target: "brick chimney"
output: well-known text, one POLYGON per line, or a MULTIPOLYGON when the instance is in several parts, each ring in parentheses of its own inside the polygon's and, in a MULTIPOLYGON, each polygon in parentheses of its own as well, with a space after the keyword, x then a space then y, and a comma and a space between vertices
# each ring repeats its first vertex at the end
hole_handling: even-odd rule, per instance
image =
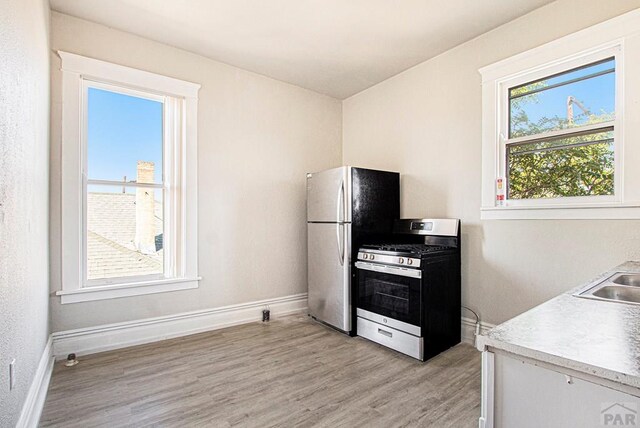
MULTIPOLYGON (((136 190, 136 227, 135 244, 137 249, 143 253, 148 254, 156 253, 155 238, 156 233, 155 226, 155 211, 154 188, 148 188, 138 187, 136 190)), ((137 161, 137 183, 154 183, 154 162, 137 161)))

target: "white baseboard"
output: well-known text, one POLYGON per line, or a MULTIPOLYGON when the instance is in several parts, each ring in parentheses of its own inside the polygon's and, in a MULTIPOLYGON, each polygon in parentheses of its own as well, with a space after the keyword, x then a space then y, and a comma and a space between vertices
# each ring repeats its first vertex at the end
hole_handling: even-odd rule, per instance
MULTIPOLYGON (((260 320, 262 308, 269 306, 274 317, 303 312, 307 306, 307 294, 303 293, 284 297, 204 310, 183 313, 167 316, 65 331, 53 333, 53 355, 59 359, 66 357, 69 353, 84 355, 148 343, 204 332, 260 320)), ((476 324, 475 319, 462 317, 461 337, 463 342, 474 345, 476 324)), ((480 322, 480 334, 485 334, 496 325, 480 322)))
POLYGON ((166 316, 59 332, 53 333, 53 355, 58 359, 66 357, 70 353, 84 355, 111 350, 194 334, 261 320, 263 307, 269 306, 272 317, 282 316, 303 311, 307 308, 307 293, 302 293, 283 297, 211 309, 189 312, 166 316))
MULTIPOLYGON (((476 320, 471 318, 462 317, 462 330, 461 334, 462 342, 470 344, 475 346, 475 338, 476 320)), ((494 324, 484 322, 480 321, 480 334, 485 334, 495 326, 494 324)))
POLYGON ((41 414, 46 400, 47 392, 53 369, 54 361, 52 350, 52 338, 50 335, 41 357, 22 409, 16 428, 34 428, 38 426, 41 414))

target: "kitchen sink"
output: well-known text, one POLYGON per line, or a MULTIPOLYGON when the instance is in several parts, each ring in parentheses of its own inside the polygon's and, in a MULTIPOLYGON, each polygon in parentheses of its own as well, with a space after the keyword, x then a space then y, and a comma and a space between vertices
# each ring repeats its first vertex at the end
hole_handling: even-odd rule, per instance
POLYGON ((616 284, 629 286, 640 287, 640 274, 623 274, 613 278, 612 282, 616 284))
POLYGON ((575 294, 574 295, 578 297, 615 302, 640 305, 640 274, 632 274, 620 272, 616 273, 603 280, 599 280, 589 285, 575 294))
POLYGON ((636 303, 640 303, 640 288, 636 288, 623 286, 614 286, 608 285, 598 289, 592 293, 593 295, 604 299, 636 303))

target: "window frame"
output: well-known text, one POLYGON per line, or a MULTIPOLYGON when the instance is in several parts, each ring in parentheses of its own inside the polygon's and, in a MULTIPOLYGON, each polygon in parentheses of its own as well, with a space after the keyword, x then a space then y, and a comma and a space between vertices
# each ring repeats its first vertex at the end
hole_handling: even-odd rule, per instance
POLYGON ((617 43, 610 47, 604 47, 594 52, 580 55, 575 58, 541 67, 536 70, 501 79, 497 82, 500 88, 499 103, 498 108, 500 112, 499 124, 497 177, 503 177, 505 184, 505 206, 532 208, 551 206, 585 206, 621 202, 623 169, 622 158, 622 122, 618 113, 622 108, 624 95, 619 89, 622 84, 622 45, 617 43), (590 130, 595 131, 613 127, 614 135, 614 195, 586 196, 532 199, 508 199, 507 145, 523 143, 549 138, 567 136, 590 130), (614 120, 590 125, 586 125, 538 134, 512 138, 508 137, 510 133, 510 102, 509 93, 511 89, 530 82, 534 82, 578 68, 592 64, 608 58, 614 58, 616 67, 615 76, 615 107, 616 115, 614 120))
MULTIPOLYGON (((62 289, 56 292, 63 304, 197 288, 199 280, 197 262, 197 104, 200 85, 140 70, 61 51, 57 51, 62 67, 62 185, 61 189, 62 219, 62 289), (87 172, 87 135, 88 91, 90 87, 163 102, 163 235, 164 247, 163 274, 156 274, 87 280, 87 191, 89 183, 87 172)), ((112 184, 111 180, 90 180, 108 184, 112 184)), ((141 187, 134 183, 126 183, 130 187, 141 187)))
MULTIPOLYGON (((640 98, 637 93, 625 91, 625 87, 638 87, 633 78, 640 63, 640 11, 636 10, 617 17, 484 67, 479 70, 482 80, 482 170, 480 220, 508 219, 640 219, 640 175, 633 166, 640 161, 640 148, 635 145, 625 146, 625 141, 637 141, 640 134, 640 128, 636 119, 640 98), (615 168, 614 183, 615 191, 613 196, 570 197, 542 199, 510 200, 501 206, 496 203, 496 179, 501 178, 506 179, 506 143, 516 140, 505 141, 508 134, 508 89, 595 62, 614 56, 616 69, 615 119, 612 124, 614 128, 614 160, 615 168)), ((593 128, 605 128, 603 123, 593 128)))

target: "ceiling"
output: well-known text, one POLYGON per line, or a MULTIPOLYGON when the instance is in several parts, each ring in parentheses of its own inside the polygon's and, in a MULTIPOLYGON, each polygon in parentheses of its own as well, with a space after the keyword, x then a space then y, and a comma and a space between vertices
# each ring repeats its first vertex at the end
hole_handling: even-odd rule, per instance
POLYGON ((102 24, 193 52, 206 57, 338 98, 343 99, 545 4, 551 0, 246 0, 50 0, 54 10, 102 24))

